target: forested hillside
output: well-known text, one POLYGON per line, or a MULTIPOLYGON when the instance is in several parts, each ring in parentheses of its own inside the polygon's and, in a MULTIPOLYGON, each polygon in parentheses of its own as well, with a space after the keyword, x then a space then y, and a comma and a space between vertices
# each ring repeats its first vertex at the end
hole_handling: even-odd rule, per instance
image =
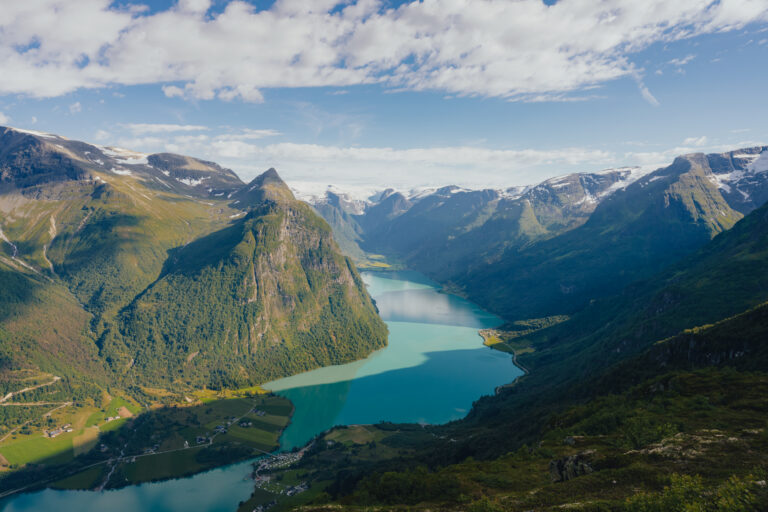
POLYGON ((324 365, 352 361, 386 344, 386 330, 352 263, 340 253, 327 224, 294 196, 273 169, 246 185, 231 171, 213 163, 173 154, 146 155, 118 148, 96 146, 49 134, 3 128, 1 138, 0 241, 0 350, 6 370, 30 368, 72 377, 87 377, 122 388, 151 386, 178 390, 253 384, 324 365))
POLYGON ((283 475, 301 474, 326 491, 311 498, 282 500, 285 509, 302 506, 302 510, 361 510, 372 507, 418 510, 584 510, 653 511, 659 510, 756 511, 768 507, 766 452, 768 448, 765 393, 768 385, 768 352, 766 348, 768 297, 768 205, 763 205, 687 257, 646 279, 632 284, 618 294, 595 302, 563 322, 531 324, 527 330, 495 330, 501 344, 518 352, 517 359, 529 372, 515 383, 479 400, 465 419, 442 426, 426 427, 394 424, 341 428, 320 436, 310 455, 283 475))

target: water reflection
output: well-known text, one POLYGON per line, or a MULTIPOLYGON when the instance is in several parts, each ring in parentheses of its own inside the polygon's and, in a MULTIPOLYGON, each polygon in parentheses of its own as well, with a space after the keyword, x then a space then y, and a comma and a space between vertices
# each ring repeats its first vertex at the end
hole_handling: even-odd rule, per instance
POLYGON ((345 365, 324 368, 268 383, 266 387, 291 400, 296 407, 294 419, 282 436, 281 445, 285 450, 303 444, 318 433, 338 424, 372 423, 382 420, 439 423, 457 419, 465 415, 472 402, 481 395, 490 393, 497 385, 511 381, 520 374, 508 355, 484 348, 476 329, 499 325, 499 319, 461 298, 441 293, 422 276, 418 281, 406 280, 402 272, 395 280, 392 273, 365 272, 363 278, 390 330, 388 347, 361 361, 345 365))

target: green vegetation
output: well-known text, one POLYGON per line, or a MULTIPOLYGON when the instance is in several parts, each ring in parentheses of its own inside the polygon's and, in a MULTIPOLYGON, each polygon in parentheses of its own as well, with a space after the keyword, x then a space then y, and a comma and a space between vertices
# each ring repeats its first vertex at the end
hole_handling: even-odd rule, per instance
POLYGON ((52 486, 53 488, 65 490, 72 490, 91 489, 104 477, 104 466, 98 466, 81 472, 70 477, 65 478, 56 482, 52 486))
MULTIPOLYGON (((768 375, 746 374, 731 370, 707 368, 696 372, 672 372, 639 384, 621 395, 609 395, 552 417, 534 447, 525 446, 490 460, 476 460, 470 457, 456 464, 427 466, 443 444, 427 431, 410 431, 404 426, 368 426, 361 442, 335 441, 346 437, 345 429, 334 430, 316 442, 307 455, 287 470, 310 482, 315 494, 306 510, 326 510, 325 503, 332 503, 335 510, 363 510, 369 507, 398 508, 407 506, 409 510, 483 510, 558 510, 580 506, 585 510, 648 511, 663 510, 762 510, 768 503, 768 490, 764 483, 768 468, 764 455, 768 449, 768 432, 764 412, 767 407, 768 375), (738 502, 745 508, 731 508, 738 502), (687 509, 683 505, 706 507, 687 509)), ((283 511, 291 508, 296 501, 279 499, 283 511)), ((280 470, 272 478, 280 478, 280 470)))
POLYGON ((270 203, 256 208, 248 216, 225 229, 198 240, 177 252, 164 274, 124 311, 119 331, 104 337, 103 352, 120 367, 133 358, 132 371, 142 376, 144 382, 167 387, 236 387, 263 382, 323 365, 344 363, 363 357, 386 343, 386 328, 378 317, 359 277, 349 262, 336 251, 328 229, 305 205, 294 203, 270 203), (279 263, 272 258, 277 253, 283 255, 279 263))
MULTIPOLYGON (((0 396, 31 387, 0 407, 0 466, 3 489, 38 481, 53 482, 115 455, 114 444, 120 439, 140 455, 159 441, 164 450, 186 441, 192 445, 222 420, 223 408, 237 406, 239 400, 253 400, 248 391, 225 391, 254 385, 324 365, 353 361, 386 344, 386 330, 351 260, 341 255, 326 223, 294 197, 273 169, 246 185, 231 171, 212 163, 170 154, 150 155, 152 165, 134 164, 127 174, 108 170, 121 167, 111 154, 93 146, 62 138, 57 146, 36 136, 5 129, 0 136, 4 162, 10 162, 0 199, 0 228, 9 241, 0 244, 0 396), (196 404, 200 390, 213 409, 212 415, 164 415, 155 407, 196 404), (174 436, 150 441, 139 427, 151 424, 169 431, 174 436), (205 179, 200 187, 184 184, 205 179)), ((139 463, 153 470, 129 470, 128 481, 159 478, 210 467, 274 449, 291 407, 283 404, 246 427, 235 426, 226 434, 217 435, 212 446, 195 448, 194 464, 187 452, 164 455, 162 464, 139 463)), ((77 486, 78 478, 61 485, 77 486)))
POLYGON ((101 420, 103 414, 116 410, 122 413, 136 408, 134 403, 122 397, 113 398, 101 409, 85 408, 59 411, 51 424, 60 425, 64 422, 72 425, 74 432, 65 432, 52 439, 36 430, 0 445, 0 452, 8 464, 20 470, 5 474, 0 481, 0 492, 37 483, 50 484, 57 488, 88 489, 103 485, 108 488, 187 475, 277 450, 280 435, 293 414, 292 404, 283 398, 267 394, 244 391, 239 398, 224 398, 152 409, 128 418, 101 420), (94 420, 94 414, 101 422, 96 426, 83 426, 94 420))
MULTIPOLYGON (((300 471, 315 493, 302 510, 365 510, 369 509, 448 510, 560 510, 565 507, 586 510, 762 510, 767 509, 768 397, 768 299, 763 270, 768 262, 768 206, 763 206, 687 258, 650 279, 634 284, 618 296, 595 302, 569 318, 543 325, 519 323, 484 332, 487 339, 525 349, 516 355, 531 372, 496 395, 479 399, 466 419, 441 426, 376 425, 387 437, 370 444, 328 443, 344 437, 336 430, 317 440, 306 457, 286 471, 300 471)), ((287 510, 294 503, 290 498, 279 505, 287 510)))

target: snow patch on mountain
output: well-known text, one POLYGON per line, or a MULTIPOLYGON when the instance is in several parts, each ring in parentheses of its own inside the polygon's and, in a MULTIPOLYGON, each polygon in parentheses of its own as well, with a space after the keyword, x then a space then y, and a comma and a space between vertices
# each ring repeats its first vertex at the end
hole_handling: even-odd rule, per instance
MULTIPOLYGON (((748 172, 757 173, 768 172, 768 151, 762 151, 747 167, 748 172)), ((754 157, 756 155, 750 155, 754 157)))
POLYGON ((118 163, 122 165, 149 165, 147 157, 150 155, 116 147, 98 146, 103 154, 112 158, 118 163))
POLYGON ((368 202, 370 197, 382 192, 381 188, 373 186, 345 185, 343 188, 333 184, 303 181, 290 181, 288 185, 296 198, 311 204, 319 204, 327 200, 326 192, 331 192, 337 195, 341 196, 350 201, 357 201, 368 202))
POLYGON ((200 185, 203 181, 208 179, 208 177, 203 177, 199 178, 195 178, 197 179, 189 178, 176 178, 176 180, 182 183, 192 187, 200 185))
POLYGON ((633 183, 656 170, 655 168, 651 167, 622 167, 620 168, 601 170, 594 174, 606 174, 614 172, 619 172, 625 175, 623 179, 614 183, 597 196, 601 200, 620 190, 624 189, 633 183))
POLYGON ((62 139, 66 140, 65 138, 56 135, 38 131, 11 127, 11 129, 17 132, 24 133, 32 135, 49 139, 62 139))

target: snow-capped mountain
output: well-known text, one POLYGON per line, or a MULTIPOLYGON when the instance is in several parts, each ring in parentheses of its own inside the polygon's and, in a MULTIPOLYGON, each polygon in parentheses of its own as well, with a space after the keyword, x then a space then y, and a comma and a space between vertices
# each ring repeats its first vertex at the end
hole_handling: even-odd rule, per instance
POLYGON ((712 172, 712 178, 731 207, 743 213, 753 210, 768 201, 768 146, 758 146, 724 153, 707 155, 712 172))
POLYGON ((5 148, 0 155, 0 185, 13 182, 15 187, 24 187, 70 179, 92 179, 98 181, 111 175, 134 176, 148 186, 163 190, 203 197, 222 197, 243 184, 235 173, 214 163, 186 156, 168 153, 146 154, 122 148, 101 146, 73 140, 57 135, 36 131, 0 126, 0 147, 5 148))

